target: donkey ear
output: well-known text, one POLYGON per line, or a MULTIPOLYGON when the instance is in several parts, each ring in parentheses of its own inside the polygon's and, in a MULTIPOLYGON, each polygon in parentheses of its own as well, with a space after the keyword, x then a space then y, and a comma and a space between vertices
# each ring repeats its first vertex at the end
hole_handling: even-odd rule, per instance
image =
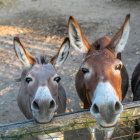
POLYGON ((64 64, 64 62, 68 56, 69 52, 70 44, 69 38, 65 38, 65 39, 62 44, 57 53, 51 60, 52 61, 50 61, 52 65, 56 66, 60 66, 63 62, 64 64))
POLYGON ((80 28, 80 27, 76 21, 72 16, 70 16, 68 24, 68 31, 70 42, 70 43, 74 49, 82 53, 87 53, 91 47, 90 46, 87 40, 83 34, 80 28))
POLYGON ((112 39, 108 47, 115 55, 116 57, 117 55, 117 54, 122 52, 124 49, 127 42, 130 30, 130 15, 129 13, 126 17, 123 25, 120 29, 115 35, 112 39))
POLYGON ((18 37, 14 37, 14 41, 13 39, 14 44, 14 48, 17 56, 20 61, 26 66, 34 65, 36 63, 35 60, 31 54, 26 50, 25 49, 21 42, 20 43, 20 39, 18 37))

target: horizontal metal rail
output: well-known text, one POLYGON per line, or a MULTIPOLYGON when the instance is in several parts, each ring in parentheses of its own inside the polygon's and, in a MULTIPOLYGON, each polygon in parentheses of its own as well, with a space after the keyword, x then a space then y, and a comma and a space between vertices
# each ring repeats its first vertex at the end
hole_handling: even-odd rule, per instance
MULTIPOLYGON (((8 124, 0 125, 0 137, 1 139, 8 138, 27 137, 30 136, 34 136, 52 133, 56 132, 65 131, 76 129, 84 128, 94 126, 98 125, 97 124, 97 123, 93 116, 90 114, 89 110, 83 110, 76 112, 66 113, 54 116, 53 120, 48 123, 44 124, 41 124, 37 123, 33 120, 28 120, 20 122, 8 124)), ((138 118, 140 118, 140 101, 136 101, 136 102, 123 103, 123 105, 124 111, 122 112, 118 121, 119 122, 137 119, 138 118)))

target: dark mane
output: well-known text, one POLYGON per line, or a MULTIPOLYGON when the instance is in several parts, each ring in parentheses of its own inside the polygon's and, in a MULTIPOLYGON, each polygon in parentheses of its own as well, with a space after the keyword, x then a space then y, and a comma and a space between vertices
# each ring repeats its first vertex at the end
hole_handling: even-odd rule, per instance
POLYGON ((36 63, 39 64, 48 64, 49 61, 48 61, 46 56, 44 55, 42 56, 39 57, 41 58, 36 58, 36 63))

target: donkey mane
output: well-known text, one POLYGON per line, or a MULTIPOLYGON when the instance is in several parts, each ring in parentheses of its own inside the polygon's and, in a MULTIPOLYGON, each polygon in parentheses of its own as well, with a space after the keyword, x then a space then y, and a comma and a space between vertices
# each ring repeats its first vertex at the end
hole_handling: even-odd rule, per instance
POLYGON ((45 64, 48 64, 49 62, 49 60, 48 60, 46 55, 42 55, 38 58, 35 58, 36 63, 39 64, 43 64, 41 65, 45 64))

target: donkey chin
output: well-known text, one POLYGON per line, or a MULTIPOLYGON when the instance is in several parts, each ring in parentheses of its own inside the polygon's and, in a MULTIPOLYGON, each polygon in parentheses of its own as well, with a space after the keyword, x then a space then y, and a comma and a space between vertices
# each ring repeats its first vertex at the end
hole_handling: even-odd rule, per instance
POLYGON ((98 123, 101 128, 109 128, 114 127, 117 123, 118 119, 120 116, 120 114, 123 110, 123 108, 116 113, 117 112, 114 113, 109 111, 110 113, 109 112, 108 114, 108 110, 104 111, 104 114, 103 112, 99 113, 95 113, 91 110, 93 110, 93 108, 91 105, 90 111, 92 115, 98 123))
POLYGON ((32 114, 34 119, 37 123, 46 123, 50 122, 53 118, 55 110, 55 109, 50 112, 49 110, 49 112, 41 113, 34 110, 32 110, 32 114))
POLYGON ((109 122, 108 123, 105 119, 104 121, 103 118, 99 119, 100 118, 95 118, 101 128, 108 128, 115 127, 115 126, 117 123, 118 119, 120 115, 117 115, 114 119, 109 122))

